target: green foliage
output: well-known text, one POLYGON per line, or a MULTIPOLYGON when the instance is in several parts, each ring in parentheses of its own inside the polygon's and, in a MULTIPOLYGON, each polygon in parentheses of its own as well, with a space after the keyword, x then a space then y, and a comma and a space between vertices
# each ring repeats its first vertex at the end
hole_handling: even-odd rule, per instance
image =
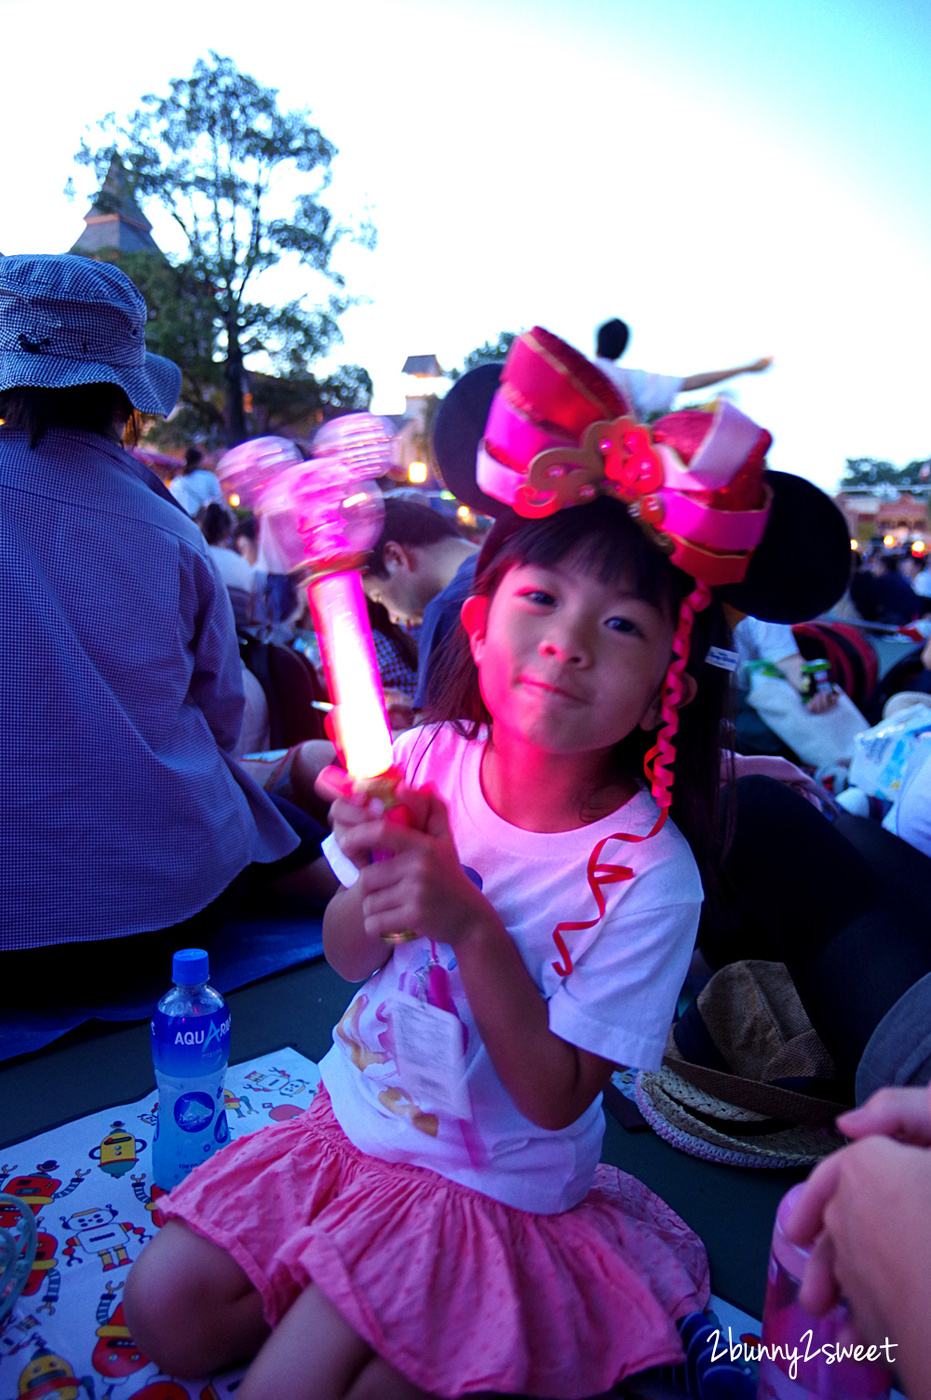
MULTIPOLYGON (((83 139, 77 162, 93 168, 101 184, 114 154, 122 158, 134 196, 143 205, 154 200, 170 214, 187 241, 187 256, 179 266, 139 275, 154 320, 149 347, 178 360, 187 374, 189 392, 182 397, 189 412, 214 430, 224 398, 226 439, 233 443, 247 435, 242 402, 243 361, 262 351, 289 376, 308 376, 308 366, 340 340, 338 319, 352 302, 330 261, 337 246, 346 236, 373 248, 376 234, 369 222, 353 230, 336 224, 323 198, 336 149, 311 122, 307 110, 281 111, 276 91, 239 72, 232 60, 211 52, 208 60, 199 59, 190 78, 171 80, 168 96, 145 95, 138 109, 121 124, 111 114, 98 124, 107 140, 95 150, 83 139), (256 282, 283 259, 297 260, 326 290, 311 306, 303 296, 279 307, 256 298, 256 282), (275 189, 285 175, 297 191, 285 212, 275 189)), ((120 259, 130 276, 129 259, 120 259)))
POLYGON ((452 370, 449 377, 455 381, 463 374, 483 364, 501 362, 505 359, 512 343, 517 337, 518 332, 500 331, 495 340, 488 340, 480 346, 470 352, 465 358, 461 368, 452 370))
POLYGON ((215 298, 188 262, 173 266, 166 260, 146 252, 124 253, 108 250, 96 255, 104 260, 117 262, 139 289, 147 304, 146 349, 168 358, 183 367, 179 407, 170 422, 153 418, 147 430, 146 439, 156 446, 182 446, 198 438, 212 443, 225 437, 224 392, 224 369, 218 354, 219 340, 215 298))
POLYGON ((887 461, 870 458, 848 459, 841 483, 841 490, 872 490, 880 488, 893 488, 900 492, 919 490, 925 492, 931 485, 931 459, 916 460, 903 467, 897 467, 887 461))
POLYGON ((285 435, 306 436, 313 426, 341 412, 367 409, 373 392, 372 382, 367 372, 359 366, 344 366, 323 380, 308 374, 277 378, 261 375, 252 375, 252 427, 257 434, 271 433, 285 435))

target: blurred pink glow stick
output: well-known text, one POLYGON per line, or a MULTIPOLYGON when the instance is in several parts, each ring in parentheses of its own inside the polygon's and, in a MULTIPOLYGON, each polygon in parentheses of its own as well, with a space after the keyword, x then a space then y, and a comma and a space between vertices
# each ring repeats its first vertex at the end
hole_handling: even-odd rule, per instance
POLYGON ((391 736, 360 575, 354 571, 320 575, 308 585, 308 597, 321 649, 328 689, 335 706, 336 722, 347 771, 355 778, 371 778, 385 772, 391 765, 391 736))
POLYGON ((347 771, 356 778, 369 779, 385 772, 391 765, 391 736, 360 575, 366 552, 380 534, 383 517, 382 495, 371 479, 383 475, 391 463, 392 434, 383 420, 364 412, 333 420, 317 433, 311 461, 304 461, 294 443, 280 438, 255 439, 229 451, 217 467, 226 491, 261 513, 263 541, 269 537, 290 568, 309 567, 308 597, 321 650, 328 689, 333 703, 347 771))

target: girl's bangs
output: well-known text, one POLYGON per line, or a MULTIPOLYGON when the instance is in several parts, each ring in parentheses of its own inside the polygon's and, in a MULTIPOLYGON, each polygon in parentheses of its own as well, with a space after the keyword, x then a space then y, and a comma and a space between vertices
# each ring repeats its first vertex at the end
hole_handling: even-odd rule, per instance
POLYGON ((476 581, 477 592, 492 592, 505 572, 512 566, 533 565, 549 568, 567 564, 606 585, 621 583, 632 585, 637 595, 675 615, 687 580, 649 539, 621 502, 609 497, 592 503, 566 508, 543 520, 524 524, 504 542, 481 580, 476 581))

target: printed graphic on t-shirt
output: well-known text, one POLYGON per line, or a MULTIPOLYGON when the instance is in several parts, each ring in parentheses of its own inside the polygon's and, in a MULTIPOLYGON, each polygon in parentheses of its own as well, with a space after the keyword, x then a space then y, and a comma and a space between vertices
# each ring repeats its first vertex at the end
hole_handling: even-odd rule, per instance
MULTIPOLYGON (((370 1010, 370 997, 363 991, 354 999, 337 1026, 336 1035, 355 1068, 371 1081, 385 1080, 377 1096, 383 1107, 426 1135, 436 1138, 440 1132, 441 1115, 459 1119, 472 1117, 465 1074, 469 1032, 456 1007, 450 985, 449 968, 440 961, 436 943, 424 944, 420 960, 401 975, 397 991, 370 1010)), ((445 949, 452 968, 455 961, 445 949)))

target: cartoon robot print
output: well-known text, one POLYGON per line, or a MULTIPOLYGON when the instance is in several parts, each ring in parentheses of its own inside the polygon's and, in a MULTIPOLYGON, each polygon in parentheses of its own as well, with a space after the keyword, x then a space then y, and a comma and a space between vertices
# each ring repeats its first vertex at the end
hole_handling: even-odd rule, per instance
POLYGON ((133 1393, 132 1400, 189 1400, 189 1391, 181 1384, 170 1379, 162 1377, 146 1385, 140 1390, 133 1393))
POLYGON ((96 1371, 111 1383, 104 1388, 103 1400, 108 1400, 114 1393, 116 1386, 150 1364, 149 1359, 141 1352, 132 1339, 125 1317, 122 1302, 117 1300, 122 1283, 116 1287, 109 1281, 98 1303, 96 1318, 99 1325, 96 1330, 97 1341, 92 1352, 92 1363, 96 1371))
POLYGON ((146 1141, 135 1138, 132 1133, 127 1131, 122 1120, 115 1120, 111 1125, 110 1131, 103 1139, 99 1146, 92 1149, 88 1154, 91 1159, 97 1162, 101 1170, 113 1177, 118 1178, 138 1164, 138 1154, 146 1148, 146 1141))
POLYGON ((0 1191, 24 1200, 37 1215, 54 1201, 62 1199, 71 1194, 90 1173, 90 1169, 77 1169, 67 1186, 60 1190, 62 1180, 50 1174, 58 1169, 58 1163, 54 1160, 38 1163, 35 1175, 12 1175, 16 1170, 15 1166, 0 1166, 0 1191))
POLYGON ((131 1265, 131 1261, 126 1244, 134 1235, 141 1245, 148 1237, 144 1229, 129 1222, 116 1220, 118 1213, 115 1207, 109 1205, 75 1212, 69 1217, 61 1217, 64 1227, 75 1232, 67 1239, 62 1253, 66 1257, 68 1267, 75 1263, 84 1263, 83 1255, 98 1256, 104 1272, 131 1265))
MULTIPOLYGON (((58 1244, 55 1237, 41 1228, 37 1228, 36 1252, 32 1268, 21 1295, 24 1298, 35 1297, 45 1284, 44 1298, 36 1306, 36 1312, 54 1313, 61 1289, 61 1274, 57 1264, 57 1254, 58 1244)), ((42 1217, 37 1217, 36 1226, 41 1227, 44 1222, 42 1217)), ((4 1225, 3 1212, 0 1212, 0 1226, 4 1225)))
POLYGON ((145 1186, 146 1174, 142 1172, 131 1177, 133 1193, 136 1198, 152 1216, 152 1222, 156 1228, 160 1228, 164 1222, 159 1212, 158 1201, 169 1193, 164 1188, 153 1182, 151 1190, 147 1191, 145 1186))
POLYGON ((199 1400, 230 1400, 236 1394, 244 1379, 244 1372, 237 1375, 214 1377, 205 1388, 200 1391, 199 1400))
POLYGON ((258 1110, 254 1109, 246 1094, 237 1095, 228 1087, 224 1087, 224 1106, 227 1114, 235 1113, 238 1120, 248 1116, 258 1114, 258 1110))
POLYGON ((37 1336, 35 1340, 36 1350, 19 1377, 16 1400, 77 1400, 82 1393, 94 1400, 95 1394, 94 1383, 91 1377, 77 1377, 70 1363, 50 1349, 42 1338, 37 1336))

